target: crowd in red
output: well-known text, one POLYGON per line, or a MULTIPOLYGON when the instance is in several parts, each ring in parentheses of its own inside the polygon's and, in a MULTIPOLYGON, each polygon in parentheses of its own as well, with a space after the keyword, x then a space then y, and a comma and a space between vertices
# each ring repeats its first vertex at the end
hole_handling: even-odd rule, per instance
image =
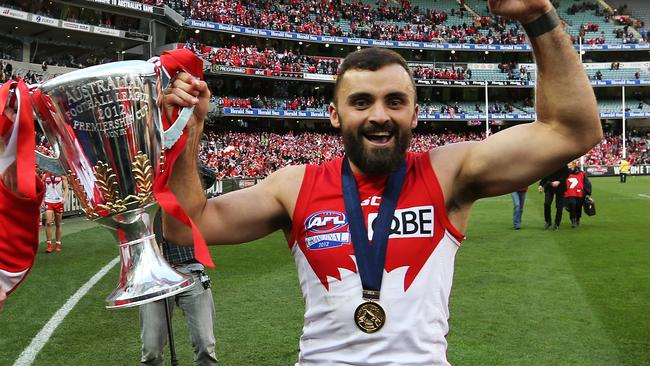
POLYGON ((189 18, 264 29, 321 35, 368 38, 381 40, 420 41, 444 43, 505 44, 525 44, 525 33, 517 26, 508 27, 508 21, 495 17, 469 17, 463 7, 439 10, 433 9, 422 9, 417 6, 413 6, 409 0, 402 0, 398 3, 386 0, 377 0, 375 7, 360 1, 344 2, 340 0, 331 1, 325 0, 290 0, 283 2, 244 0, 173 0, 168 3, 174 8, 189 18), (461 25, 446 25, 449 16, 468 20, 461 25))
MULTIPOLYGON (((286 49, 282 51, 277 51, 273 48, 266 48, 262 51, 253 45, 248 46, 242 45, 233 45, 229 47, 213 48, 192 40, 188 40, 183 47, 193 51, 198 55, 216 65, 239 67, 266 70, 269 75, 278 76, 288 73, 304 73, 336 75, 342 59, 337 58, 302 55, 297 51, 286 49)), ((415 79, 429 79, 462 80, 471 79, 472 71, 462 66, 451 65, 450 67, 435 67, 423 64, 412 67, 415 79)))
MULTIPOLYGON (((204 164, 217 171, 218 179, 237 177, 263 177, 278 169, 288 165, 307 164, 318 164, 343 155, 342 138, 337 134, 309 132, 295 133, 291 132, 285 133, 259 132, 230 132, 218 133, 208 132, 200 153, 200 159, 204 164)), ((482 134, 467 132, 423 135, 415 134, 411 146, 411 151, 426 151, 434 147, 460 141, 477 140, 484 138, 482 134)))
MULTIPOLYGON (((585 155, 585 165, 618 165, 620 161, 623 144, 621 136, 614 136, 610 133, 605 133, 604 139, 596 146, 585 155)), ((640 164, 650 164, 649 138, 645 137, 631 137, 626 140, 626 158, 631 165, 640 164)))
MULTIPOLYGON (((220 133, 208 132, 200 153, 200 158, 202 162, 217 172, 218 179, 237 177, 263 177, 278 169, 288 165, 307 164, 318 164, 343 155, 342 139, 338 134, 307 132, 295 133, 291 131, 287 133, 257 132, 224 132, 220 133)), ((410 149, 412 151, 427 151, 435 147, 457 142, 484 139, 486 133, 466 132, 444 132, 446 133, 414 134, 410 149)), ((620 162, 621 138, 607 133, 605 139, 585 156, 585 165, 616 165, 620 162)), ((638 137, 628 139, 627 159, 632 165, 650 163, 647 139, 638 137)))
POLYGON ((268 70, 271 75, 279 76, 283 73, 290 72, 335 75, 341 61, 339 58, 310 56, 300 54, 291 50, 277 51, 273 48, 267 48, 263 50, 259 50, 256 46, 232 45, 231 47, 217 48, 213 48, 191 40, 185 43, 185 48, 191 49, 198 55, 214 64, 219 65, 268 70))

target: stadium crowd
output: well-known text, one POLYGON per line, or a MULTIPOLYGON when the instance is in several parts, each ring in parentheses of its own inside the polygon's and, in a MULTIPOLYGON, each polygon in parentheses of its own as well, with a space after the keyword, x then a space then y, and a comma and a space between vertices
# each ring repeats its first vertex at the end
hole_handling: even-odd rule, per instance
MULTIPOLYGON (((277 51, 273 48, 266 48, 262 51, 253 45, 248 46, 237 44, 226 47, 213 48, 191 39, 185 42, 184 47, 191 50, 196 54, 214 64, 226 66, 251 68, 265 71, 268 76, 277 76, 289 73, 304 73, 336 75, 341 61, 339 58, 310 56, 301 54, 297 51, 286 49, 282 51, 277 51)), ((446 67, 435 67, 431 65, 421 64, 411 67, 415 78, 420 79, 464 80, 472 78, 472 71, 466 67, 453 65, 446 67)))
MULTIPOLYGON (((312 132, 207 132, 200 153, 200 160, 205 164, 217 172, 218 179, 241 177, 263 177, 278 169, 288 165, 305 164, 318 164, 343 154, 342 138, 337 134, 312 132)), ((480 140, 485 138, 485 133, 469 132, 447 132, 441 133, 414 133, 410 149, 414 151, 426 151, 435 147, 462 141, 480 140)), ((620 136, 614 136, 608 133, 600 144, 585 155, 585 165, 617 165, 620 160, 620 153, 622 149, 620 136)), ((628 138, 627 157, 631 164, 650 164, 650 155, 648 151, 648 136, 628 138)))
MULTIPOLYGON (((618 165, 620 161, 623 148, 623 143, 620 135, 613 135, 609 132, 605 132, 604 139, 585 155, 585 165, 618 165)), ((631 165, 642 164, 650 164, 650 135, 644 136, 640 134, 632 134, 626 141, 626 158, 631 165)))
POLYGON ((258 95, 252 98, 248 97, 214 97, 212 101, 219 107, 224 107, 243 108, 248 109, 252 108, 259 109, 292 110, 326 110, 328 103, 327 99, 323 96, 317 97, 312 95, 307 97, 295 96, 286 99, 272 98, 258 95))
POLYGON ((263 50, 259 50, 256 46, 234 45, 229 47, 213 48, 189 39, 184 46, 203 58, 209 61, 213 64, 220 65, 238 67, 244 67, 264 70, 268 71, 270 75, 278 76, 286 72, 336 75, 341 60, 337 58, 327 57, 319 57, 302 55, 296 51, 286 49, 283 51, 277 51, 272 48, 267 48, 263 50))
POLYGON ((494 17, 469 17, 463 7, 442 10, 430 9, 422 9, 418 6, 413 6, 409 0, 401 0, 398 7, 386 0, 378 0, 375 7, 360 1, 345 2, 341 1, 323 1, 313 0, 307 1, 291 0, 281 3, 268 1, 240 0, 185 0, 168 2, 171 7, 190 18, 264 29, 322 35, 406 41, 410 40, 443 43, 510 44, 525 44, 525 34, 516 24, 494 17), (459 24, 448 24, 449 16, 466 21, 459 24))

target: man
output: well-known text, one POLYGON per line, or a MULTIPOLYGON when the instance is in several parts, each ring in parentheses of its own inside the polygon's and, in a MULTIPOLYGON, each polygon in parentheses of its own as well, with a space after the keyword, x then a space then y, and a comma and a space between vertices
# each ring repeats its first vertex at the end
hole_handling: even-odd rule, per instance
POLYGON ((629 162, 625 159, 624 158, 620 160, 619 169, 619 173, 620 183, 626 183, 626 179, 628 174, 629 174, 630 166, 629 162))
POLYGON ((47 244, 46 253, 51 253, 53 249, 52 244, 52 226, 55 226, 55 251, 60 253, 61 249, 62 230, 61 225, 64 208, 64 203, 67 199, 68 191, 68 184, 66 176, 58 176, 45 172, 43 180, 46 188, 45 192, 44 203, 46 211, 46 232, 47 244))
POLYGON ((565 204, 569 212, 572 228, 579 226, 585 197, 585 195, 591 195, 591 184, 585 173, 579 169, 576 162, 573 161, 568 164, 569 174, 566 180, 566 190, 564 196, 565 200, 565 204))
POLYGON ((528 188, 526 185, 525 187, 521 188, 516 191, 511 193, 513 204, 513 228, 516 230, 520 230, 521 228, 522 217, 525 203, 526 196, 528 188))
MULTIPOLYGON (((319 166, 292 166, 280 169, 255 186, 207 200, 202 191, 195 162, 210 94, 206 85, 185 74, 178 76, 164 98, 168 115, 170 106, 196 106, 187 128, 187 148, 174 165, 170 187, 209 244, 246 243, 282 228, 295 259, 305 302, 305 319, 300 344, 299 365, 368 364, 447 365, 448 302, 452 283, 454 257, 465 232, 472 205, 479 198, 506 194, 526 185, 583 154, 601 140, 602 133, 594 94, 579 59, 548 0, 489 0, 492 13, 521 21, 530 36, 538 66, 537 122, 506 129, 482 141, 449 144, 424 153, 406 153, 418 115, 415 86, 405 60, 389 50, 366 49, 349 54, 341 66, 329 112, 331 124, 342 132, 347 160, 337 159, 319 166)), ((176 243, 188 245, 193 241, 190 229, 165 214, 165 235, 176 243)))
POLYGON ((546 176, 539 181, 538 191, 545 193, 544 206, 544 214, 545 220, 544 231, 550 228, 552 223, 551 212, 551 206, 554 199, 556 208, 553 229, 557 231, 560 227, 564 205, 564 194, 566 190, 566 182, 569 172, 566 164, 554 172, 546 176))
MULTIPOLYGON (((154 219, 153 227, 157 242, 161 244, 163 256, 173 268, 178 271, 193 277, 195 284, 188 290, 169 298, 145 304, 140 306, 140 323, 142 347, 141 352, 141 365, 164 365, 164 349, 169 335, 166 321, 165 306, 168 306, 171 315, 173 308, 173 300, 181 309, 186 320, 194 352, 194 364, 198 366, 218 365, 215 349, 215 338, 213 328, 215 316, 214 303, 210 286, 210 280, 204 270, 204 266, 195 259, 193 248, 177 246, 163 238, 160 209, 154 219)), ((214 183, 216 176, 208 167, 201 167, 202 178, 204 187, 211 187, 214 183)))

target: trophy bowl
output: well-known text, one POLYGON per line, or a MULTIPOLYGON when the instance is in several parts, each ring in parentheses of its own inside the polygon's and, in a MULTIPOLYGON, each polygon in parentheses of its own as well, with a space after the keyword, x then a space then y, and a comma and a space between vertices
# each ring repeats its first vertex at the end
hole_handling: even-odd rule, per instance
POLYGON ((175 122, 166 131, 163 125, 161 106, 162 92, 171 80, 164 68, 152 62, 140 61, 122 61, 82 69, 56 77, 38 86, 32 93, 32 101, 37 119, 54 152, 54 158, 37 153, 37 162, 40 167, 57 175, 66 175, 75 195, 82 205, 85 215, 110 231, 119 243, 121 262, 121 275, 116 288, 107 299, 107 308, 118 308, 135 306, 167 297, 186 290, 194 284, 192 278, 174 270, 162 257, 152 229, 153 218, 158 206, 153 197, 153 183, 165 168, 165 150, 177 141, 192 112, 191 108, 184 108, 175 122))

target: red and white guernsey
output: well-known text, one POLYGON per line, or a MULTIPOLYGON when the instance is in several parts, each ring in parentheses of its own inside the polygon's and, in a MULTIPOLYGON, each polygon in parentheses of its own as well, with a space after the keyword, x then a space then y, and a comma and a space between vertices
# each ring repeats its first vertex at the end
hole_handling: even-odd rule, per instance
POLYGON ((44 178, 45 188, 45 194, 44 201, 48 203, 58 203, 63 202, 63 188, 62 177, 46 173, 44 178))
POLYGON ((573 197, 582 198, 584 195, 584 181, 585 173, 581 171, 577 173, 572 173, 567 177, 566 182, 566 186, 567 188, 564 194, 564 197, 573 197))
MULTIPOLYGON (((300 366, 319 365, 448 365, 446 357, 449 310, 448 305, 452 283, 455 255, 463 237, 451 224, 447 216, 442 192, 430 162, 428 153, 407 153, 407 173, 391 226, 379 303, 386 312, 386 323, 377 333, 367 334, 358 329, 354 320, 355 309, 363 302, 361 281, 358 274, 342 195, 341 178, 342 158, 317 166, 307 166, 295 210, 289 244, 295 259, 305 303, 304 327, 300 342, 300 366)), ((372 224, 377 216, 385 181, 355 175, 369 238, 373 235, 372 224)))

